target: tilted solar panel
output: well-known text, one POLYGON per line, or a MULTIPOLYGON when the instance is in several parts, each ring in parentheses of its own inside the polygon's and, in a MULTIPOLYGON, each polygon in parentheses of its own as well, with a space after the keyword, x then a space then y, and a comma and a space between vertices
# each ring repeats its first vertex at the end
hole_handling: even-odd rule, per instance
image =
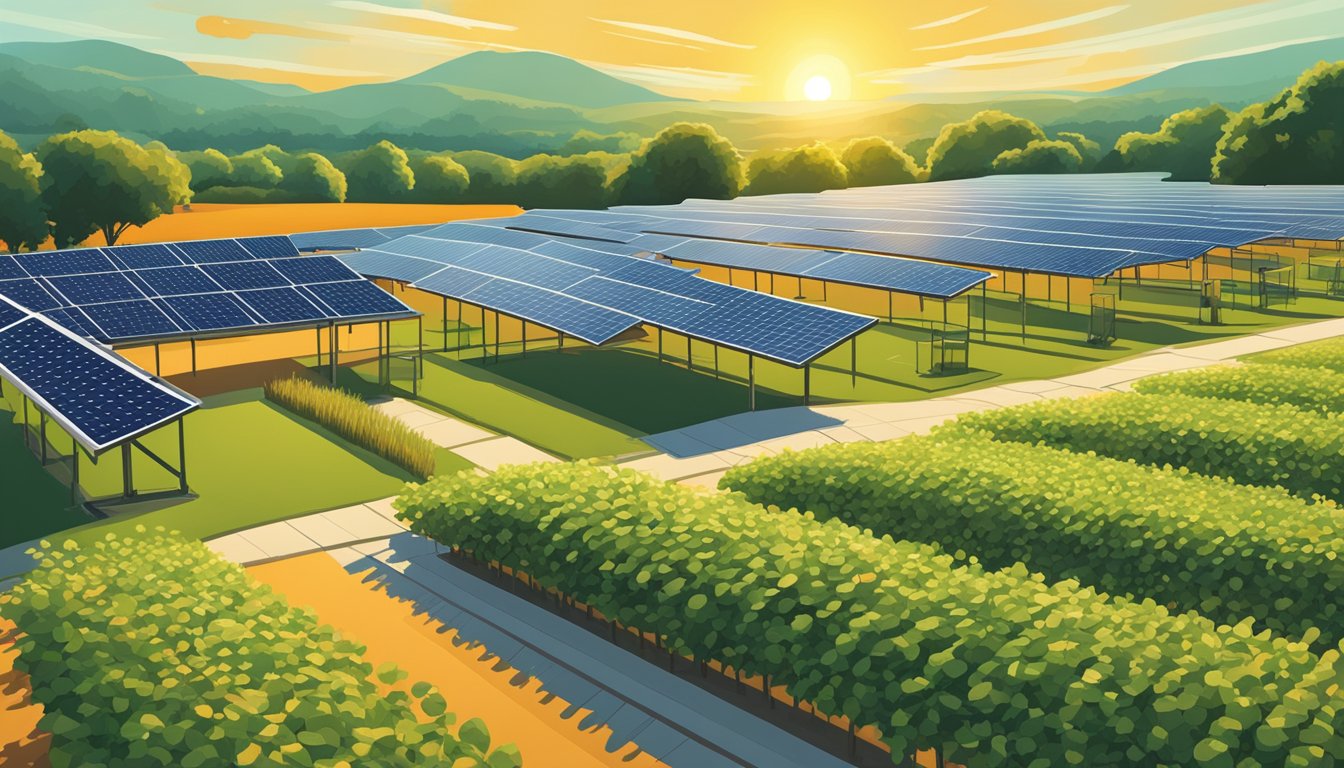
POLYGON ((143 292, 123 274, 113 273, 90 274, 48 278, 48 283, 68 305, 78 305, 146 298, 143 292))
POLYGON ((513 218, 502 220, 503 226, 513 229, 580 238, 616 242, 627 242, 634 238, 634 234, 615 229, 577 221, 530 213, 526 213, 513 218))
POLYGON ((336 257, 343 265, 362 275, 406 282, 413 282, 446 268, 441 263, 404 255, 383 253, 375 250, 364 250, 340 255, 336 257))
POLYGON ((167 245, 159 244, 149 244, 145 245, 127 245, 101 249, 115 264, 124 269, 138 269, 160 267, 177 266, 184 263, 183 259, 174 253, 167 245))
POLYGON ((508 248, 487 245, 480 250, 455 261, 455 266, 544 288, 559 290, 597 273, 595 269, 508 248))
POLYGON ((280 272, 265 261, 210 263, 201 265, 201 269, 213 280, 228 290, 233 291, 287 286, 292 284, 280 272))
POLYGON ((25 278, 0 281, 0 296, 4 296, 30 310, 37 312, 42 312, 62 306, 62 302, 57 299, 34 278, 25 278))
POLYGON ((256 290, 239 291, 235 296, 268 323, 283 324, 319 320, 328 317, 327 313, 293 287, 281 287, 256 290))
POLYGON ((222 292, 224 288, 209 277, 199 267, 194 266, 170 267, 138 270, 133 273, 151 289, 153 295, 164 296, 222 292))
POLYGON ((157 336, 169 336, 179 334, 185 331, 148 298, 100 304, 89 304, 81 307, 83 313, 97 328, 97 336, 110 341, 157 336))
POLYGON ((449 266, 440 268, 431 274, 414 282, 415 287, 452 298, 460 299, 481 286, 495 278, 449 266))
POLYGON ((0 280, 18 279, 30 277, 29 273, 21 267, 13 256, 7 255, 0 255, 0 280))
POLYGON ((303 286, 304 292, 314 296, 329 310, 332 316, 344 318, 357 317, 372 317, 388 315, 407 315, 407 307, 386 292, 366 280, 357 279, 349 282, 326 282, 303 286))
POLYGON ((251 260, 253 256, 234 240, 206 240, 204 241, 186 241, 173 243, 174 247, 182 253, 189 261, 200 264, 204 264, 251 260))
POLYGON ((175 296, 154 300, 158 306, 170 308, 175 316, 180 318, 186 329, 199 332, 210 332, 234 329, 242 329, 257 325, 257 321, 237 299, 226 293, 175 296))
POLYGON ((89 273, 115 271, 116 267, 99 249, 78 249, 74 250, 24 253, 14 256, 19 263, 30 275, 41 276, 71 275, 89 273))
POLYGON ((603 344, 640 323, 637 318, 560 293, 502 280, 492 280, 467 294, 465 300, 487 306, 509 315, 548 326, 592 344, 603 344))
POLYGON ((351 279, 351 270, 333 256, 308 256, 304 257, 277 259, 267 262, 286 278, 296 284, 323 282, 337 282, 351 279))
POLYGON ((257 258, 268 259, 290 257, 299 255, 298 251, 287 236, 265 236, 261 237, 238 238, 237 243, 253 256, 257 258))
POLYGON ((550 237, 535 233, 466 222, 451 222, 426 231, 420 234, 426 238, 499 245, 526 250, 553 241, 550 237))

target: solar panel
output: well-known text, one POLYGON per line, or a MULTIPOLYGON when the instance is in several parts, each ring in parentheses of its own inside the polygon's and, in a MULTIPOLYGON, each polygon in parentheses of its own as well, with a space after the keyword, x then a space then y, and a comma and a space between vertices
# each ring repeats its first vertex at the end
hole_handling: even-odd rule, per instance
POLYGON ((282 236, 265 236, 259 237, 240 238, 236 242, 253 256, 262 259, 280 258, 298 256, 298 251, 288 237, 282 236))
POLYGON ((324 250, 335 251, 374 247, 394 238, 372 229, 351 229, 291 234, 290 241, 301 251, 313 251, 324 250))
POLYGON ((99 336, 101 332, 78 308, 71 307, 46 310, 42 314, 81 337, 95 338, 99 336))
POLYGON ((36 252, 20 254, 15 257, 21 266, 31 275, 39 276, 69 275, 113 271, 117 268, 99 249, 78 249, 74 250, 43 252, 36 252))
POLYGON ((251 314, 231 295, 222 293, 175 296, 155 300, 156 305, 169 308, 186 324, 185 329, 202 332, 244 328, 257 324, 251 314))
POLYGON ((266 322, 279 324, 309 321, 324 319, 328 314, 293 287, 282 287, 258 290, 240 291, 236 295, 266 322))
POLYGON ((251 260, 253 256, 234 240, 206 240, 204 241, 190 241, 178 242, 173 244, 190 262, 201 264, 251 260))
POLYGON ((396 254, 388 254, 373 250, 345 254, 338 257, 342 264, 361 275, 384 278, 406 282, 414 282, 443 269, 444 264, 396 254))
POLYGON ((23 311, 6 302, 0 302, 0 329, 4 328, 28 317, 29 313, 23 311))
POLYGON ((174 335, 183 332, 181 328, 149 299, 85 305, 81 310, 100 332, 102 338, 112 341, 124 339, 174 335))
POLYGON ((502 220, 502 225, 510 229, 529 231, 580 238, 616 242, 629 242, 635 235, 631 233, 587 223, 531 213, 527 213, 516 217, 502 220))
POLYGON ((265 261, 214 263, 203 264, 200 268, 212 279, 228 290, 233 291, 287 286, 292 284, 280 272, 265 261))
POLYGON ((336 282, 354 279, 358 276, 334 256, 308 256, 304 257, 278 259, 268 262, 286 278, 296 284, 323 282, 336 282))
POLYGON ((0 255, 0 280, 17 279, 31 276, 18 264, 16 259, 12 256, 6 255, 0 255))
POLYGON ((0 294, 32 311, 41 312, 62 306, 63 305, 34 278, 26 278, 0 281, 0 294))
POLYGON ((119 266, 126 269, 138 269, 173 266, 181 265, 184 261, 167 246, 162 244, 150 244, 146 245, 129 245, 103 249, 110 259, 119 266))
POLYGON ((153 296, 166 296, 221 292, 224 288, 207 276, 198 266, 184 266, 139 270, 133 274, 150 287, 153 296))
POLYGON ((144 298, 144 294, 128 279, 120 273, 113 273, 90 274, 48 278, 48 283, 65 299, 65 303, 75 305, 109 302, 144 298))
POLYGON ((455 240, 485 244, 492 244, 527 250, 554 241, 551 237, 535 233, 463 222, 454 222, 436 227, 422 233, 422 237, 443 240, 455 240))
POLYGON ((199 402, 155 381, 149 376, 114 356, 62 331, 42 318, 29 317, 0 330, 0 372, 18 386, 87 449, 96 453, 168 422, 198 407, 199 402))
POLYGON ((475 289, 494 279, 488 276, 452 267, 442 267, 431 275, 414 281, 414 286, 421 289, 453 298, 461 299, 475 289))
POLYGON ((408 310, 406 306, 384 291, 371 283, 361 279, 347 282, 321 283, 304 286, 306 292, 316 297, 334 316, 345 317, 390 315, 406 314, 408 310))
POLYGON ((562 289, 596 273, 594 269, 499 246, 485 246, 481 249, 455 261, 456 266, 494 276, 517 280, 531 285, 555 290, 562 289))
POLYGON ((637 318, 559 293, 505 281, 491 280, 467 295, 467 300, 487 306, 509 315, 545 325, 592 344, 602 344, 640 323, 637 318))

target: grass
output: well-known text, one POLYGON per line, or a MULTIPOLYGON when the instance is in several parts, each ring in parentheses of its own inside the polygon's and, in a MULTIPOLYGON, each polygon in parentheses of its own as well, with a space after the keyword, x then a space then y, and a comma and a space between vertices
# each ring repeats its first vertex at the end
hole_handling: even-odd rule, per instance
POLYGON ((436 466, 436 445, 403 422, 373 408, 355 395, 295 375, 269 381, 263 386, 267 399, 304 418, 316 421, 346 439, 371 451, 422 478, 427 478, 433 474, 436 466))

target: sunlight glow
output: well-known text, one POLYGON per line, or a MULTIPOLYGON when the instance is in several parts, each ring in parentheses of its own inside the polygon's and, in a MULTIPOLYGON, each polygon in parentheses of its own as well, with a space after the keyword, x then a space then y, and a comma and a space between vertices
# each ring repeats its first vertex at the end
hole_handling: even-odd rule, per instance
POLYGON ((824 101, 830 98, 832 91, 832 87, 830 81, 825 76, 819 75, 815 75, 808 79, 804 86, 804 93, 807 99, 811 101, 824 101))
POLYGON ((851 76, 849 68, 842 59, 825 53, 805 57, 793 67, 784 84, 783 96, 788 100, 817 102, 846 101, 851 97, 851 76))

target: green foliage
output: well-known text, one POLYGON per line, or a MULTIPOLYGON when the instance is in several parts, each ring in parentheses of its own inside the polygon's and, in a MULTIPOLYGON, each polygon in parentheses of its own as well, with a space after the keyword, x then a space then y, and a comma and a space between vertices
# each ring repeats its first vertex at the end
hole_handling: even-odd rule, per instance
POLYGON ((291 160, 279 185, 279 189, 287 193, 292 202, 344 202, 347 194, 347 182, 344 174, 333 165, 326 157, 316 153, 306 153, 295 156, 290 156, 291 160))
POLYGON ((992 165, 993 171, 998 174, 1049 174, 1074 173, 1082 170, 1083 158, 1073 143, 1061 140, 1033 140, 1023 148, 1006 150, 995 158, 992 165))
POLYGON ((443 155, 430 155, 409 160, 415 180, 415 198, 428 203, 457 203, 463 200, 470 185, 468 170, 450 157, 443 155))
POLYGON ((455 717, 442 710, 442 696, 429 685, 385 693, 375 685, 361 648, 249 578, 239 566, 224 561, 202 544, 137 526, 137 536, 108 536, 84 548, 71 541, 37 550, 38 568, 0 600, 0 612, 20 629, 16 667, 31 677, 33 698, 45 711, 38 727, 52 734, 51 764, 127 768, 148 766, 455 765, 505 768, 521 765, 513 746, 490 749, 488 729, 477 720, 453 727, 455 717))
POLYGON ((1147 394, 1173 394, 1275 405, 1285 404, 1323 414, 1344 413, 1344 373, 1321 370, 1307 372, 1295 366, 1263 364, 1250 366, 1218 366, 1143 378, 1134 384, 1135 391, 1147 394))
POLYGON ((841 157, 847 173, 849 187, 857 187, 913 183, 920 180, 921 172, 920 165, 905 151, 883 138, 874 136, 852 140, 844 149, 841 157))
POLYGON ((321 424, 341 436, 395 463, 420 477, 427 478, 433 474, 435 466, 435 444, 399 420, 375 409, 354 395, 295 376, 285 379, 273 379, 264 385, 266 398, 301 416, 321 424))
POLYGON ((707 124, 689 123, 676 123, 660 131, 633 154, 629 167, 613 184, 613 197, 625 204, 673 204, 691 198, 726 199, 736 197, 741 191, 743 183, 740 157, 733 145, 707 124))
POLYGON ((877 726, 896 757, 927 747, 941 748, 948 760, 969 766, 1310 765, 1344 749, 1343 721, 1333 696, 1342 676, 1337 650, 1317 656, 1304 645, 1254 630, 1250 621, 1222 627, 1194 613, 1173 615, 1153 602, 1104 597, 1071 581, 1049 584, 1020 565, 990 573, 975 563, 961 564, 929 545, 876 537, 837 521, 752 505, 744 497, 667 484, 633 471, 584 463, 504 467, 485 478, 462 472, 410 488, 395 504, 415 531, 515 568, 625 624, 662 635, 673 651, 723 662, 750 674, 763 674, 821 710, 877 726))
POLYGON ((49 230, 40 184, 42 167, 31 154, 23 153, 17 143, 5 133, 0 132, 0 239, 10 251, 16 252, 23 248, 37 249, 48 236, 49 230))
POLYGON ((945 125, 928 153, 929 179, 935 181, 983 176, 991 173, 993 161, 1006 150, 1023 148, 1033 140, 1046 140, 1044 132, 1033 122, 998 110, 985 110, 962 122, 945 125))
POLYGON ((1219 140, 1213 160, 1213 181, 1221 183, 1246 184, 1338 184, 1344 182, 1344 60, 1333 63, 1321 63, 1303 73, 1296 83, 1271 101, 1251 105, 1234 117, 1219 140))
POLYGON ((607 170, 601 161, 583 156, 561 157, 543 154, 531 156, 517 163, 511 202, 529 208, 605 208, 608 202, 607 170))
POLYGON ((1116 142, 1114 164, 1109 170, 1136 171, 1166 171, 1171 173, 1172 180, 1209 181, 1215 148, 1232 114, 1219 105, 1215 104, 1205 107, 1195 108, 1176 113, 1167 118, 1156 133, 1133 132, 1122 135, 1116 142))
POLYGON ((226 155, 215 149, 210 148, 203 151, 186 151, 178 153, 178 159, 188 166, 191 174, 191 186, 193 190, 199 191, 218 186, 226 186, 230 183, 233 172, 233 164, 226 155))
POLYGON ((190 172, 184 165, 161 150, 149 150, 110 131, 83 130, 51 136, 38 147, 36 156, 45 172, 41 178, 42 196, 50 217, 57 246, 67 247, 78 243, 100 230, 110 246, 129 226, 141 226, 163 214, 172 212, 174 205, 190 198, 189 182, 190 172))
MULTIPOLYGON (((1322 368, 1344 374, 1344 338, 1332 338, 1323 340, 1301 344, 1261 353, 1248 357, 1243 361, 1254 364, 1269 364, 1307 368, 1322 368)), ((1315 374, 1307 373, 1309 377, 1315 374)))
POLYGON ((243 156, 261 156, 271 161, 279 170, 283 176, 287 176, 297 168, 297 156, 290 154, 281 148, 273 144, 268 144, 243 152, 243 156))
POLYGON ((1055 400, 966 415, 934 431, 955 434, 984 430, 998 440, 1036 443, 1149 464, 1184 467, 1201 474, 1223 476, 1249 485, 1280 485, 1297 495, 1344 499, 1344 421, 1285 405, 1277 406, 1175 395, 1119 393, 1084 398, 1055 400))
POLYGON ((517 175, 516 162, 512 159, 488 152, 474 150, 454 153, 450 156, 467 171, 469 178, 468 201, 478 203, 509 203, 513 187, 517 175))
POLYGON ((1092 169, 1104 154, 1099 143, 1090 139, 1083 134, 1075 132, 1059 132, 1056 136, 1057 140, 1065 141, 1073 145, 1082 159, 1084 171, 1092 169))
POLYGON ((269 189, 277 189, 283 178, 283 173, 270 157, 257 153, 245 153, 230 158, 232 169, 227 182, 227 186, 250 187, 269 189))
POLYGON ((563 144, 559 151, 560 155, 578 155, 596 151, 617 154, 631 152, 639 148, 642 140, 638 134, 629 132, 618 132, 610 134, 601 134, 582 128, 563 144))
POLYGON ((789 193, 805 193, 844 188, 848 181, 846 167, 831 148, 819 142, 794 148, 774 151, 764 151, 752 156, 747 171, 748 183, 742 194, 759 195, 789 193))
POLYGON ((262 188, 246 186, 215 186, 197 192, 193 198, 195 202, 210 204, 275 204, 296 202, 288 192, 273 188, 262 188))
POLYGON ((365 149, 353 153, 343 158, 340 167, 345 174, 348 186, 348 200, 356 202, 397 202, 405 200, 415 185, 415 178, 405 151, 388 141, 383 140, 365 149))
POLYGON ((1269 628, 1303 638, 1321 632, 1320 647, 1331 647, 1344 637, 1344 542, 1338 536, 1344 517, 1334 503, 1310 504, 1279 489, 1237 485, 1230 481, 1031 445, 968 437, 951 439, 909 438, 893 442, 838 445, 762 457, 730 470, 720 483, 759 504, 802 509, 897 538, 938 544, 950 551, 972 553, 989 569, 1021 563, 1052 581, 1075 579, 1098 590, 1154 600, 1231 624, 1250 616, 1269 628))

